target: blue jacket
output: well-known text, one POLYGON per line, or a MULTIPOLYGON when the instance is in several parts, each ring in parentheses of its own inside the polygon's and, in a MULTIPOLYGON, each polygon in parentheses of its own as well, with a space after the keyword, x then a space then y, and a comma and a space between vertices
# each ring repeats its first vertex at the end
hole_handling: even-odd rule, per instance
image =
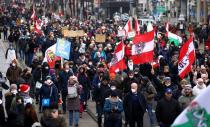
POLYGON ((54 84, 48 85, 44 83, 40 89, 40 100, 42 100, 44 98, 50 98, 50 104, 57 104, 58 100, 58 92, 57 88, 54 84))
POLYGON ((113 113, 111 112, 119 113, 123 112, 123 103, 121 99, 118 99, 116 102, 111 100, 110 98, 106 98, 104 106, 104 112, 107 113, 113 113))

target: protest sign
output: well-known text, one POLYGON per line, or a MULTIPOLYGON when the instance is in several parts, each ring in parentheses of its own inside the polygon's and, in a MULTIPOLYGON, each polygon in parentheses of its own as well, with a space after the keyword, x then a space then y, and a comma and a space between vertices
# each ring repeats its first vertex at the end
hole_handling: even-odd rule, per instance
POLYGON ((68 60, 70 55, 71 43, 68 41, 63 39, 59 39, 58 37, 56 45, 56 50, 55 54, 58 56, 59 56, 68 60))
POLYGON ((77 31, 76 32, 77 36, 80 37, 84 36, 85 32, 83 30, 79 30, 77 31))
POLYGON ((105 42, 106 38, 106 36, 102 34, 96 34, 95 37, 95 41, 97 42, 101 42, 101 43, 105 42))

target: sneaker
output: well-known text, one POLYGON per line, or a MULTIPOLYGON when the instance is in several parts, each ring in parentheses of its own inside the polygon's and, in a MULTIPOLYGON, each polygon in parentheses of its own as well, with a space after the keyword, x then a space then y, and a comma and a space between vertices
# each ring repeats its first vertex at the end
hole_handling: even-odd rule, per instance
POLYGON ((79 127, 79 125, 77 124, 75 124, 75 127, 79 127))

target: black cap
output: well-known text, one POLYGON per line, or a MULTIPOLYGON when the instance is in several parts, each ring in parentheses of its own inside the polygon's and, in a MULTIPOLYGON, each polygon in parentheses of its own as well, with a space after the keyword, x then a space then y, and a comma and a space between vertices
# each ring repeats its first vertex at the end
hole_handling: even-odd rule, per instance
POLYGON ((116 91, 112 91, 111 93, 111 97, 117 97, 118 95, 116 91))

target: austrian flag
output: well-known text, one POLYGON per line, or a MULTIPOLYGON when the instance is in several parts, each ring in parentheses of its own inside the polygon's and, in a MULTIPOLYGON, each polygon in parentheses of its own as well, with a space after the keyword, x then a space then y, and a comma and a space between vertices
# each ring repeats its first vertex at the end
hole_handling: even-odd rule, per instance
POLYGON ((134 64, 141 64, 151 62, 153 61, 154 53, 154 30, 151 31, 143 34, 139 34, 134 37, 133 41, 132 50, 132 54, 130 58, 132 59, 134 64))
POLYGON ((124 46, 123 42, 120 42, 116 47, 115 51, 114 52, 113 57, 111 61, 109 67, 110 67, 109 71, 110 69, 110 72, 118 72, 118 71, 126 69, 126 65, 124 59, 125 50, 124 52, 124 46))
POLYGON ((194 63, 195 59, 195 50, 193 42, 193 37, 190 37, 190 38, 182 47, 180 51, 180 53, 178 63, 178 70, 180 78, 183 79, 185 76, 186 75, 191 71, 191 65, 194 63))

